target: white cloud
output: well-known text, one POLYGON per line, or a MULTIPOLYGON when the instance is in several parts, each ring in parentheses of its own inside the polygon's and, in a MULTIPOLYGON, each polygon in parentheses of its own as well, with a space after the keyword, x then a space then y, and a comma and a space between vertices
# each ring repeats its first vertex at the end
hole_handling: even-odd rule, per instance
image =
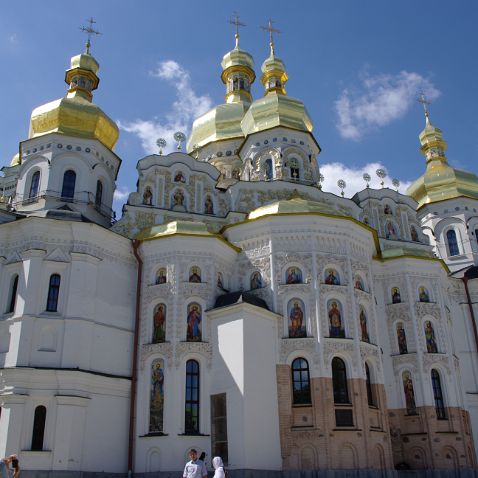
POLYGON ((18 35, 15 33, 8 35, 8 40, 10 44, 16 44, 18 41, 18 35))
MULTIPOLYGON (((324 178, 322 185, 322 189, 327 192, 331 192, 339 195, 341 191, 337 184, 338 179, 343 179, 346 183, 346 187, 344 191, 346 197, 352 197, 355 193, 364 189, 366 184, 362 177, 364 173, 368 173, 371 177, 370 188, 380 188, 381 179, 377 177, 376 170, 382 167, 386 172, 386 168, 383 164, 377 163, 369 163, 359 167, 350 167, 338 162, 324 164, 320 166, 320 171, 324 178)), ((400 181, 399 191, 403 194, 411 183, 408 181, 400 181)), ((392 185, 392 177, 387 176, 384 180, 385 186, 394 189, 396 188, 392 185)))
POLYGON ((193 120, 213 107, 211 97, 204 95, 197 95, 191 86, 191 79, 188 71, 172 59, 160 63, 156 69, 149 73, 154 77, 164 80, 171 84, 176 89, 176 99, 171 106, 171 109, 160 118, 156 117, 148 120, 139 119, 129 122, 118 122, 121 129, 127 132, 135 134, 140 138, 144 151, 148 154, 159 152, 156 142, 159 137, 166 139, 168 144, 164 151, 168 152, 174 150, 176 145, 173 136, 175 132, 180 131, 188 134, 193 120))
POLYGON ((338 120, 336 125, 342 137, 346 139, 358 140, 369 131, 384 126, 401 117, 409 110, 420 92, 424 93, 429 100, 434 100, 440 95, 440 91, 433 85, 431 81, 417 73, 413 72, 402 71, 396 75, 384 74, 373 76, 366 75, 362 78, 360 87, 356 89, 344 89, 335 104, 338 120))
POLYGON ((114 191, 114 195, 113 197, 115 201, 122 201, 126 200, 130 192, 128 188, 124 186, 120 186, 114 191))

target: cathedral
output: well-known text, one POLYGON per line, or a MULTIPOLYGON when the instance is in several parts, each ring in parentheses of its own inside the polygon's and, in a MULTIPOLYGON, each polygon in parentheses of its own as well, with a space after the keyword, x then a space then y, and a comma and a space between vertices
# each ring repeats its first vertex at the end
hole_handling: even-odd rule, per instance
POLYGON ((99 64, 89 50, 73 57, 65 76, 66 96, 32 110, 29 133, 0 178, 0 454, 17 453, 26 477, 80 476, 85 473, 180 475, 190 447, 204 453, 209 466, 213 456, 221 456, 234 477, 261 477, 340 476, 359 470, 363 476, 398 476, 408 469, 430 476, 476 476, 478 441, 478 336, 475 316, 478 312, 478 176, 449 166, 444 135, 427 114, 419 137, 424 172, 404 194, 389 188, 365 188, 350 198, 324 191, 319 167, 321 149, 304 103, 286 94, 287 71, 272 42, 260 69, 264 95, 254 99, 250 89, 257 76, 252 56, 240 47, 237 33, 235 47, 223 56, 221 79, 225 86, 225 101, 194 121, 185 151, 145 156, 137 162, 137 189, 130 194, 117 221, 111 206, 121 159, 113 150, 120 134, 116 123, 92 101, 99 82, 99 64))

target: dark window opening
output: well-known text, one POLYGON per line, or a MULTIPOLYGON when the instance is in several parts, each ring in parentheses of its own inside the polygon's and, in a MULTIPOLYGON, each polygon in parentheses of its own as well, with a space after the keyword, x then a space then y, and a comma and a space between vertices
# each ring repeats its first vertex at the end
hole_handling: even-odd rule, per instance
POLYGON ((432 369, 431 374, 432 384, 435 403, 435 407, 437 419, 446 419, 446 413, 444 400, 443 393, 441 385, 441 381, 439 373, 434 369, 432 369))
POLYGON ((333 385, 334 403, 343 404, 350 403, 348 393, 347 382, 346 369, 345 364, 343 360, 337 357, 332 360, 332 375, 333 385))
POLYGON ((42 451, 43 449, 44 436, 46 417, 46 408, 43 406, 39 406, 35 408, 34 418, 32 438, 31 449, 33 451, 42 451))
POLYGON ((228 463, 228 452, 227 429, 227 406, 226 393, 211 396, 211 446, 212 456, 220 456, 226 466, 228 463))
POLYGON ((53 312, 57 312, 60 286, 61 279, 59 274, 53 274, 50 278, 48 294, 46 311, 53 312))
POLYGON ((74 197, 75 191, 76 178, 76 174, 73 170, 69 170, 64 173, 62 190, 61 197, 64 198, 71 199, 74 197))
POLYGON ((292 363, 291 369, 292 375, 293 403, 294 405, 305 404, 311 404, 311 400, 310 379, 308 362, 302 358, 297 358, 292 363))
POLYGON ((39 188, 40 172, 41 171, 36 171, 32 176, 31 181, 29 194, 28 198, 33 198, 37 197, 39 188))
POLYGON ((200 378, 199 369, 199 363, 193 359, 186 362, 186 388, 185 411, 185 434, 199 434, 199 414, 200 398, 199 394, 200 390, 199 383, 200 378))
POLYGON ((15 309, 17 293, 19 276, 15 275, 14 279, 13 279, 10 298, 9 305, 9 309, 8 307, 7 313, 13 313, 15 309))

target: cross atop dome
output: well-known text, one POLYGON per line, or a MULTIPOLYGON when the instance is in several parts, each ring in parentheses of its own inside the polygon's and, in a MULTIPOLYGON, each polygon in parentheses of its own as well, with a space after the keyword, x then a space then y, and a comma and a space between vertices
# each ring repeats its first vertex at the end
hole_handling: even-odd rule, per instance
POLYGON ((244 27, 247 25, 239 21, 240 17, 237 12, 234 12, 234 14, 233 18, 229 20, 229 24, 235 25, 236 29, 235 38, 235 48, 239 48, 239 27, 244 27))
POLYGON ((261 26, 261 30, 262 29, 269 32, 269 42, 271 49, 271 54, 274 54, 274 48, 273 33, 281 33, 281 31, 273 27, 274 20, 270 19, 269 18, 268 25, 266 26, 261 26))
POLYGON ((83 32, 87 34, 86 51, 87 54, 90 54, 91 41, 92 35, 99 35, 102 33, 97 30, 94 29, 93 26, 96 22, 93 18, 94 17, 90 17, 90 19, 86 21, 90 24, 86 27, 81 25, 80 30, 83 32))

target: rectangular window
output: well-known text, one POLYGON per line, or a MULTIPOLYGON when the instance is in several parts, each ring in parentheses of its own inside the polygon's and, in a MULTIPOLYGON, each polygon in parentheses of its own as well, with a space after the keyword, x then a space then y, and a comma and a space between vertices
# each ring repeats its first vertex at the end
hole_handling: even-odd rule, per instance
POLYGON ((336 426, 339 427, 350 427, 354 425, 353 422, 353 411, 350 409, 335 409, 336 426))
POLYGON ((228 465, 228 453, 227 430, 227 406, 226 393, 211 396, 211 446, 212 456, 220 456, 225 464, 228 465))

